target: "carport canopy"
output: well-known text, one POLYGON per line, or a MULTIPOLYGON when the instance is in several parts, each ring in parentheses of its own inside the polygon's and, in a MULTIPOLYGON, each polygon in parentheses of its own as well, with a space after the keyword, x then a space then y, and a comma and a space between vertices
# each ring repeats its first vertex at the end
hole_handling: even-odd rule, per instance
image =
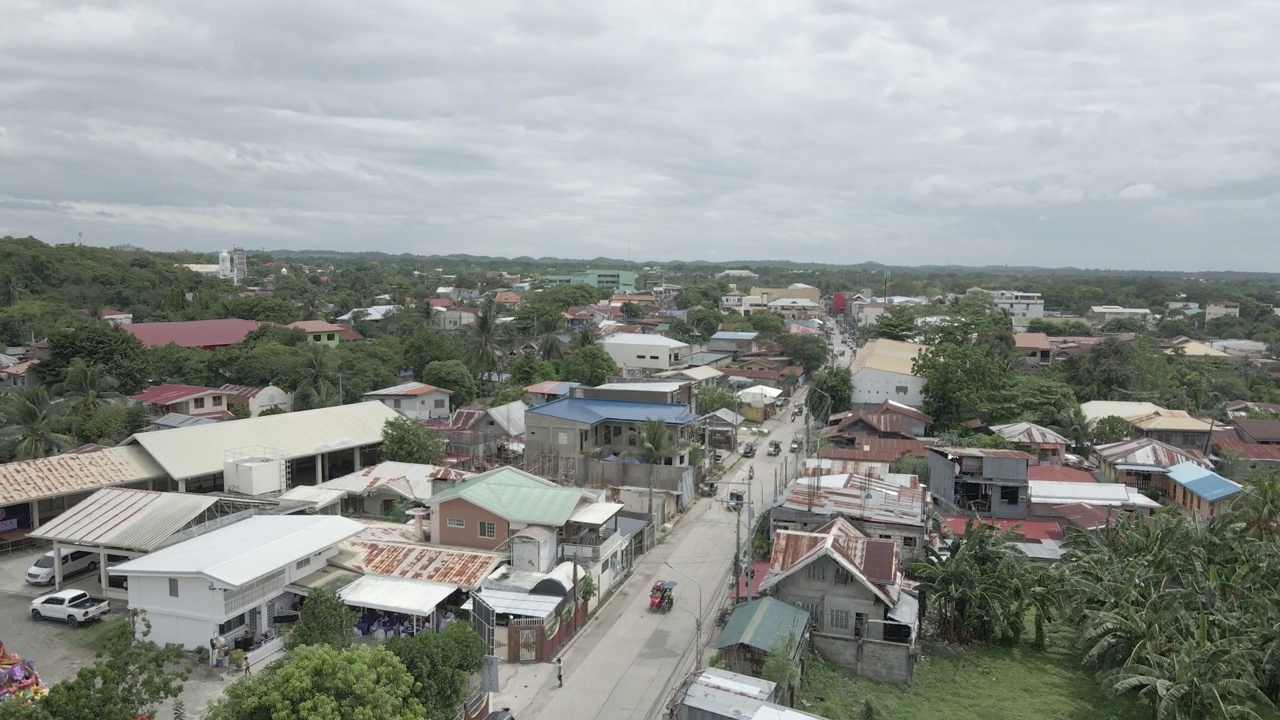
POLYGON ((378 575, 365 575, 337 591, 338 595, 350 606, 403 614, 418 617, 426 617, 435 614, 438 605, 446 600, 459 588, 453 585, 378 575))

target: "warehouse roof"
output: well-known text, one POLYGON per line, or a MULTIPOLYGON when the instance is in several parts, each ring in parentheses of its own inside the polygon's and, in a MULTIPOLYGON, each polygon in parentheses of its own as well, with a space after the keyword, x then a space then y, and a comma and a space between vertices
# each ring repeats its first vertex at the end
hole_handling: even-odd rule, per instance
POLYGON ((905 342, 879 338, 871 341, 857 351, 851 370, 854 375, 865 369, 870 369, 912 376, 914 360, 920 354, 928 350, 929 346, 905 342))

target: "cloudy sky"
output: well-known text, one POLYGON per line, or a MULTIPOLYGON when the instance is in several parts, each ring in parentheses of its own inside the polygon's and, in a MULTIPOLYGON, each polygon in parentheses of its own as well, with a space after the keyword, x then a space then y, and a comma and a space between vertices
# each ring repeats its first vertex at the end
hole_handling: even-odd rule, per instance
POLYGON ((700 0, 345 1, 139 0, 6 0, 0 27, 0 235, 34 235, 50 242, 133 243, 155 249, 304 248, 650 259, 789 259, 836 262, 937 263, 1280 271, 1280 2, 1273 0, 700 0))

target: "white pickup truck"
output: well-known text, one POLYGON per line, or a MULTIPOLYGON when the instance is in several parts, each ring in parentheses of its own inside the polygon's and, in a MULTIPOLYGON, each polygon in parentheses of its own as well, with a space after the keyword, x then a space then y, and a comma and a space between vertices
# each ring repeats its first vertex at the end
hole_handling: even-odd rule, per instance
POLYGON ((31 617, 36 621, 48 619, 63 621, 73 628, 82 623, 98 619, 110 612, 109 602, 105 599, 92 597, 84 591, 72 590, 66 590, 36 598, 30 605, 31 617))

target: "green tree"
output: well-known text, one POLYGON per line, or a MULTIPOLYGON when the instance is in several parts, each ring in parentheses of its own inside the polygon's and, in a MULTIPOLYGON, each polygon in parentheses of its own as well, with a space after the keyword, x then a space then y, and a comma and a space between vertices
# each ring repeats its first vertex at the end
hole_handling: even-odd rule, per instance
POLYGON ((510 370, 511 377, 509 381, 520 388, 543 381, 557 379, 557 369, 553 363, 540 359, 532 351, 519 356, 512 362, 510 370))
POLYGON ((78 427, 103 406, 122 397, 115 389, 118 385, 114 378, 107 376, 101 365, 90 365, 82 358, 75 358, 68 367, 63 381, 54 388, 54 392, 61 396, 63 402, 69 403, 73 434, 79 436, 78 427))
POLYGON ((1098 444, 1106 444, 1120 442, 1130 439, 1133 434, 1133 427, 1126 419, 1115 416, 1109 416, 1098 419, 1092 426, 1091 433, 1094 442, 1098 444))
POLYGON ((616 374, 618 370, 616 363, 608 353, 598 346, 583 347, 576 350, 564 360, 561 369, 561 379, 590 386, 602 385, 610 377, 616 374))
POLYGON ((805 371, 811 375, 817 373, 827 362, 830 351, 829 346, 823 338, 817 335, 790 334, 779 337, 779 343, 793 362, 804 367, 805 371))
POLYGON ((452 391, 451 402, 454 407, 462 407, 469 403, 480 394, 480 388, 474 376, 468 366, 457 360, 438 362, 429 363, 423 370, 420 379, 424 383, 452 391))
POLYGON ((718 306, 723 293, 723 288, 717 284, 701 284, 699 285, 688 285, 682 288, 676 295, 674 299, 675 304, 678 309, 687 309, 697 306, 705 308, 714 308, 718 306))
POLYGON ((669 459, 678 450, 678 443, 665 422, 660 419, 650 419, 631 430, 631 444, 635 449, 625 453, 630 457, 638 458, 649 466, 647 487, 648 493, 647 505, 649 519, 654 520, 653 506, 654 498, 654 474, 656 465, 667 464, 669 459))
POLYGON ((824 370, 818 373, 810 387, 806 397, 806 404, 811 415, 823 422, 833 413, 844 412, 851 409, 853 384, 850 367, 838 367, 824 370))
POLYGON ((769 650, 761 671, 761 678, 775 683, 781 692, 779 696, 787 707, 794 706, 794 695, 795 687, 800 681, 800 664, 791 656, 791 651, 798 641, 793 633, 785 637, 780 637, 769 650))
POLYGON ((80 669, 72 679, 53 685, 48 694, 37 706, 41 716, 57 720, 134 720, 140 717, 153 717, 156 709, 161 703, 180 694, 188 673, 182 662, 182 648, 176 645, 161 647, 145 639, 150 632, 150 626, 140 611, 132 611, 129 621, 114 624, 105 633, 95 662, 80 669))
POLYGON ((293 649, 306 645, 327 645, 341 649, 351 645, 353 629, 358 618, 358 613, 347 605, 338 595, 322 588, 313 591, 303 603, 298 620, 285 639, 287 649, 293 649))
POLYGON ((197 348, 187 348, 171 343, 165 346, 148 348, 145 353, 147 376, 152 382, 207 386, 212 382, 223 383, 209 377, 208 367, 211 356, 210 352, 197 348))
POLYGON ((147 425, 147 415, 145 407, 138 405, 129 406, 119 405, 109 405, 97 408, 80 426, 79 431, 80 438, 87 442, 95 442, 107 445, 114 444, 139 431, 147 425))
POLYGON ((562 312, 570 307, 576 307, 593 304, 600 300, 600 291, 590 285, 575 283, 552 286, 534 294, 532 299, 535 304, 546 304, 553 308, 557 313, 562 312))
POLYGON ((876 321, 863 331, 867 337, 887 339, 901 341, 912 341, 919 332, 916 322, 919 312, 914 306, 904 305, 893 305, 877 317, 876 321))
POLYGON ((923 411, 933 417, 937 427, 943 430, 958 427, 971 413, 981 414, 988 408, 987 401, 995 389, 1001 388, 1006 377, 997 364, 981 349, 971 345, 946 343, 932 347, 916 357, 913 373, 925 379, 923 411))
POLYGON ((731 408, 735 406, 735 395, 726 388, 716 385, 704 385, 697 391, 697 406, 699 414, 707 414, 723 408, 731 408))
POLYGON ((501 368, 503 354, 499 346, 498 310, 492 298, 488 298, 481 307, 474 322, 467 330, 468 341, 463 356, 463 361, 474 373, 482 378, 488 379, 501 368))
POLYGON ((482 669, 486 648, 479 635, 469 623, 456 621, 451 623, 441 632, 420 632, 414 635, 394 638, 383 644, 384 648, 398 657, 417 683, 416 697, 425 709, 426 720, 452 720, 458 711, 458 705, 466 699, 470 676, 482 669))
POLYGON ((751 314, 747 319, 752 329, 756 332, 767 335, 781 333, 785 328, 785 320, 780 314, 770 311, 758 311, 751 314))
POLYGON ((436 465, 442 464, 446 456, 444 440, 418 422, 404 417, 388 419, 383 428, 383 441, 381 447, 381 455, 385 460, 397 462, 436 465))
POLYGON ((0 421, 4 422, 0 430, 0 439, 7 451, 20 460, 43 458, 58 454, 70 448, 74 443, 74 438, 67 432, 71 427, 70 413, 72 405, 52 400, 43 386, 13 388, 0 396, 0 421))
POLYGON ((1089 323, 1079 320, 1058 321, 1039 318, 1034 318, 1028 323, 1027 332, 1042 333, 1056 337, 1064 336, 1077 337, 1085 337, 1094 335, 1094 329, 1089 323))
POLYGON ((320 403, 322 395, 327 399, 332 398, 329 388, 336 378, 336 356, 333 350, 327 346, 314 343, 309 343, 302 348, 298 382, 295 391, 295 404, 301 405, 301 409, 326 406, 320 403))
POLYGON ((387 648, 360 645, 343 650, 327 645, 308 645, 292 651, 268 672, 243 678, 228 687, 224 697, 211 706, 206 716, 210 720, 414 720, 426 717, 424 708, 417 696, 417 683, 400 659, 387 648))
POLYGON ((102 322, 93 322, 57 331, 49 337, 49 358, 40 364, 42 381, 54 387, 65 380, 68 369, 74 360, 80 359, 89 365, 101 367, 103 373, 116 379, 120 391, 126 394, 136 393, 144 387, 148 369, 145 351, 140 341, 125 331, 102 322))
POLYGON ((416 333, 405 341, 404 352, 405 365, 414 371, 415 376, 420 376, 424 368, 431 363, 462 359, 464 350, 462 337, 458 335, 449 335, 431 330, 416 333))
POLYGON ((634 303, 626 302, 621 305, 621 311, 624 318, 630 320, 640 320, 646 318, 649 314, 645 309, 634 303))

